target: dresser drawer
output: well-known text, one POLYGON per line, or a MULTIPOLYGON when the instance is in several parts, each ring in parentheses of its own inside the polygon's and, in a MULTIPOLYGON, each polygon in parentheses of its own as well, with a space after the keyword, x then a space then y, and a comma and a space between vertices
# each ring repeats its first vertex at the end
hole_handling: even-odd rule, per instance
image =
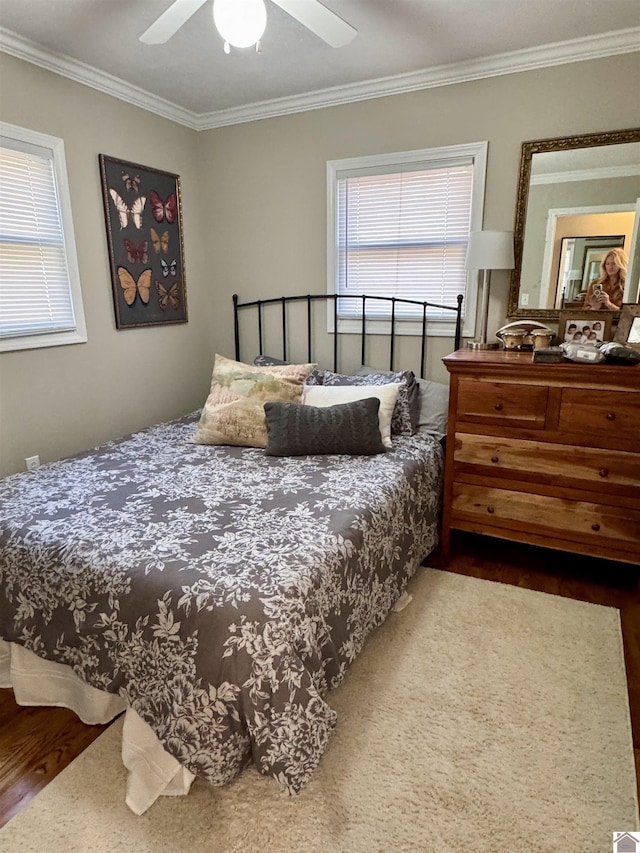
POLYGON ((640 549, 640 510, 608 505, 600 505, 582 500, 572 500, 497 488, 489 488, 454 482, 452 496, 452 512, 454 523, 458 519, 471 518, 481 523, 489 533, 492 526, 507 528, 538 530, 563 539, 581 542, 582 538, 610 540, 617 546, 629 549, 635 545, 640 549))
POLYGON ((452 530, 457 529, 640 566, 640 366, 532 363, 531 353, 463 348, 442 359, 451 375, 451 400, 447 439, 441 552, 448 556, 452 530))
POLYGON ((583 481, 592 484, 600 484, 604 488, 611 486, 640 489, 640 454, 635 453, 569 445, 556 445, 548 442, 530 441, 463 433, 456 433, 455 439, 454 460, 456 466, 463 465, 471 466, 480 465, 491 468, 499 476, 530 474, 540 476, 543 482, 556 482, 567 479, 583 481))
POLYGON ((544 429, 545 425, 548 391, 547 386, 494 382, 463 378, 458 383, 457 422, 469 422, 499 424, 506 426, 544 429))
POLYGON ((577 435, 589 440, 595 445, 614 446, 623 442, 640 449, 640 393, 634 392, 621 393, 616 391, 564 388, 562 392, 559 419, 559 427, 562 432, 577 435))

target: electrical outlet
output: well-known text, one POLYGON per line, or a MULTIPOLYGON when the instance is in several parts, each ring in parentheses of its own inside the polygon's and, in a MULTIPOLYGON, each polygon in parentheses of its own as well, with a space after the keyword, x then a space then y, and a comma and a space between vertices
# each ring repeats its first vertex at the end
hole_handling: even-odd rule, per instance
POLYGON ((520 303, 522 307, 527 307, 529 303, 529 294, 527 293, 522 293, 520 297, 520 303))
POLYGON ((39 455, 34 455, 25 459, 26 467, 27 471, 32 471, 40 466, 40 460, 39 455))

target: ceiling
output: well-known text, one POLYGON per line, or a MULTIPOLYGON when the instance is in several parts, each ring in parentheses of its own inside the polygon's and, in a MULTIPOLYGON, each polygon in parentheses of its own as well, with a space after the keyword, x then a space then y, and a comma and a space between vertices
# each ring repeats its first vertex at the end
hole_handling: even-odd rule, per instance
POLYGON ((268 21, 261 52, 233 49, 228 57, 211 18, 213 0, 208 0, 166 45, 146 46, 137 40, 173 0, 0 0, 0 49, 197 128, 203 128, 447 83, 640 49, 640 2, 636 0, 323 0, 324 4, 360 31, 350 46, 332 49, 278 7, 266 0, 268 21))

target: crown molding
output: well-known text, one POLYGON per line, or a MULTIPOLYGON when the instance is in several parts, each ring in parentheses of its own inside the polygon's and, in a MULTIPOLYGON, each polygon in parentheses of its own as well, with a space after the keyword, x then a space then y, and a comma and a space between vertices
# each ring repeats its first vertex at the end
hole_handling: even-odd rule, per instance
POLYGON ((197 114, 150 93, 119 78, 67 56, 49 51, 32 41, 0 27, 0 51, 18 58, 133 105, 192 129, 197 129, 197 114))
POLYGON ((640 26, 592 37, 566 41, 466 62, 443 65, 415 72, 372 80, 346 86, 331 88, 301 95, 260 102, 241 107, 201 114, 197 118, 197 129, 204 130, 229 125, 387 96, 538 69, 581 61, 640 51, 640 26))
POLYGON ((626 165, 624 166, 615 166, 551 173, 541 173, 530 178, 530 186, 538 185, 555 184, 565 182, 575 182, 589 180, 596 180, 631 177, 640 175, 640 166, 632 165, 626 165))
POLYGON ((504 53, 481 59, 443 65, 414 72, 287 97, 259 102, 239 107, 199 114, 188 110, 86 64, 64 55, 50 52, 31 41, 0 27, 0 50, 192 129, 199 131, 393 95, 578 62, 640 51, 640 26, 594 36, 559 42, 538 47, 504 53))

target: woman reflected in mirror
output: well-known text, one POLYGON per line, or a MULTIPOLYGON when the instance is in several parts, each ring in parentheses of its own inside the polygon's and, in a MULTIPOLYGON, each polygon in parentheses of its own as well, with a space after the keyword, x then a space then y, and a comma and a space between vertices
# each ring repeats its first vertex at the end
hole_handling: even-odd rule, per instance
POLYGON ((584 303, 585 308, 595 310, 618 310, 622 306, 625 283, 628 265, 627 257, 622 249, 615 248, 607 252, 600 265, 600 277, 589 284, 584 303))

